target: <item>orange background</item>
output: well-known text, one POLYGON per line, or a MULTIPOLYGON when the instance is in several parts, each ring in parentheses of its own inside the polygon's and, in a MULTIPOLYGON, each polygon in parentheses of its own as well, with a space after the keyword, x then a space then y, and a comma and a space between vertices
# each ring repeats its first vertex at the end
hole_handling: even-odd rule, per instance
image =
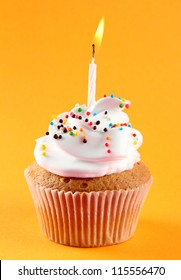
POLYGON ((36 0, 29 1, 23 0, 1 1, 0 14, 0 103, 1 123, 0 146, 1 197, 0 208, 0 259, 181 259, 181 202, 180 165, 181 154, 180 143, 180 133, 181 69, 181 0, 130 0, 100 1, 90 0, 86 1, 36 0), (114 93, 131 100, 132 106, 128 112, 131 123, 144 135, 144 141, 140 151, 142 160, 148 165, 154 178, 154 182, 141 214, 136 233, 132 239, 122 244, 108 247, 88 249, 74 248, 59 245, 50 241, 44 237, 39 227, 31 196, 23 175, 24 169, 34 160, 33 151, 35 144, 35 139, 43 135, 47 130, 52 115, 61 113, 72 108, 76 103, 83 104, 87 102, 88 65, 91 59, 91 43, 99 21, 105 16, 105 31, 100 51, 96 53, 97 73, 97 99, 106 94, 114 93))

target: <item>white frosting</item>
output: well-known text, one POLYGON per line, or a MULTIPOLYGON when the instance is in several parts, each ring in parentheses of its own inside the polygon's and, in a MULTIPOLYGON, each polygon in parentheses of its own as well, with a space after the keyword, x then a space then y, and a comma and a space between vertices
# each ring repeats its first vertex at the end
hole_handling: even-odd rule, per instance
POLYGON ((132 169, 135 162, 140 161, 140 156, 137 150, 142 143, 142 136, 140 132, 132 128, 129 123, 129 119, 126 113, 122 112, 125 107, 128 108, 131 103, 127 100, 122 100, 112 96, 99 99, 90 109, 83 105, 81 106, 77 104, 70 112, 62 113, 50 123, 49 130, 49 135, 40 138, 36 140, 36 145, 34 153, 37 163, 47 170, 55 174, 67 177, 97 177, 126 170, 132 169))

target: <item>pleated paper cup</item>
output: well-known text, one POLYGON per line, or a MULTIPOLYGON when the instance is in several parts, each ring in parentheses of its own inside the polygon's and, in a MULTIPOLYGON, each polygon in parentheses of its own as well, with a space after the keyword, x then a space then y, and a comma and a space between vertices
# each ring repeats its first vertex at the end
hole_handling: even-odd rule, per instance
POLYGON ((51 240, 58 243, 71 246, 84 247, 94 247, 110 245, 120 243, 125 241, 132 237, 135 232, 140 212, 152 182, 152 178, 150 178, 148 182, 141 186, 134 189, 122 190, 114 190, 86 192, 71 192, 59 191, 55 189, 47 188, 32 184, 30 178, 26 177, 32 196, 34 202, 40 225, 44 234, 51 240))

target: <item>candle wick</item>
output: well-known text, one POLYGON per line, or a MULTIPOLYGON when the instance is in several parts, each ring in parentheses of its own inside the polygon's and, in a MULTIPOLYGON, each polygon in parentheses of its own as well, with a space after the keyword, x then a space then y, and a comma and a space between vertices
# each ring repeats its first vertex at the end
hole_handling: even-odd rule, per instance
POLYGON ((92 57, 94 60, 95 52, 95 44, 92 44, 92 57))

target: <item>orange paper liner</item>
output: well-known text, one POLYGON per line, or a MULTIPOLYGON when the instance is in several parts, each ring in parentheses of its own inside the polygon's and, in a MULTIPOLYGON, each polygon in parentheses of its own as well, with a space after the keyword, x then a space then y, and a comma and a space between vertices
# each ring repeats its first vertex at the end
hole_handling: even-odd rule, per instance
POLYGON ((30 178, 26 178, 31 192, 36 209, 40 225, 45 235, 51 240, 65 245, 83 247, 93 247, 110 245, 120 243, 125 241, 132 237, 136 228, 140 212, 152 182, 152 178, 150 178, 148 182, 138 188, 125 190, 112 190, 92 192, 89 193, 85 192, 82 193, 78 192, 73 193, 55 190, 32 185, 30 178))

